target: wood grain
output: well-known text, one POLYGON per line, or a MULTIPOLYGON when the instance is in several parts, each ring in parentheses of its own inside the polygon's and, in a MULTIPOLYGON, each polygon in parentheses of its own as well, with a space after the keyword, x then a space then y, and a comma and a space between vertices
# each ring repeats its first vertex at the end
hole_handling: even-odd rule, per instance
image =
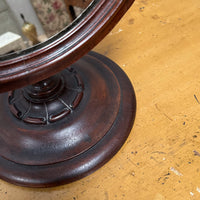
POLYGON ((28 189, 14 186, 2 181, 0 183, 0 195, 3 200, 20 200, 24 199, 35 200, 43 199, 64 200, 97 200, 101 199, 122 200, 198 200, 200 196, 199 190, 200 186, 200 158, 196 152, 200 153, 200 133, 199 126, 200 119, 199 114, 200 106, 198 102, 200 98, 199 90, 200 86, 200 75, 199 70, 200 64, 200 40, 199 36, 200 30, 200 11, 199 13, 200 4, 199 0, 193 0, 189 1, 183 0, 155 0, 149 1, 137 0, 125 16, 115 28, 95 49, 97 51, 111 58, 121 66, 126 72, 133 84, 136 91, 137 100, 138 104, 135 124, 127 142, 121 150, 112 160, 99 170, 91 175, 81 180, 71 184, 59 187, 48 189, 28 189))

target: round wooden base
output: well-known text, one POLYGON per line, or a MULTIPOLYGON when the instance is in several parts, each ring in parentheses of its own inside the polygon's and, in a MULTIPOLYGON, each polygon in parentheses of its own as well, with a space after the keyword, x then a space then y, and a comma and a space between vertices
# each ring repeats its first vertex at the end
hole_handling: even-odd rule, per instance
MULTIPOLYGON (((92 51, 70 67, 66 73, 62 71, 62 76, 66 80, 64 85, 63 93, 55 99, 56 103, 51 101, 41 105, 36 103, 19 119, 10 111, 9 106, 8 94, 2 94, 0 97, 0 125, 1 129, 0 134, 0 178, 14 184, 29 187, 46 187, 55 186, 71 182, 81 178, 91 173, 100 167, 116 154, 127 138, 131 130, 135 116, 136 108, 136 103, 135 94, 131 84, 128 78, 125 74, 117 65, 107 58, 92 51), (42 118, 44 123, 28 123, 32 120, 26 121, 28 111, 33 110, 30 115, 34 117, 37 110, 43 115, 42 106, 44 106, 46 115, 42 118), (63 109, 59 102, 65 106, 64 111, 59 113, 59 117, 55 117, 55 109, 63 109), (74 85, 74 77, 79 87, 69 87, 74 85), (69 73, 72 73, 72 77, 68 82, 69 73), (54 113, 54 118, 49 117, 51 112, 54 113), (65 91, 70 97, 64 98, 65 91)), ((11 101, 24 102, 26 100, 19 99, 15 99, 11 101)), ((11 105, 16 108, 19 103, 11 105)), ((23 103, 24 107, 20 108, 22 111, 27 103, 23 103)), ((17 89, 15 93, 20 93, 17 89)))

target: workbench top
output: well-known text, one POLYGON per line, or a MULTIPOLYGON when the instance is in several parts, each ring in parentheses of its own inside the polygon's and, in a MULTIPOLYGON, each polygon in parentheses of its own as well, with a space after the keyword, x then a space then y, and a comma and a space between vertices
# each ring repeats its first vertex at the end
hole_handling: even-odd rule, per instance
POLYGON ((94 50, 107 56, 117 63, 127 74, 135 89, 137 100, 137 109, 135 122, 130 136, 119 152, 105 165, 100 169, 87 177, 73 183, 59 187, 44 189, 34 189, 19 187, 0 180, 0 200, 122 200, 195 200, 200 199, 200 81, 200 0, 194 0, 136 0, 133 5, 121 21, 112 31, 94 50))

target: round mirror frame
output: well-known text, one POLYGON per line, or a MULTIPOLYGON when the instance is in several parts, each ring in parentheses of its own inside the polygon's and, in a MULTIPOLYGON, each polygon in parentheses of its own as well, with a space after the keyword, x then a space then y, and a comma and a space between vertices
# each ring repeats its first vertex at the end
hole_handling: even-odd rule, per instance
POLYGON ((29 49, 3 57, 0 63, 0 92, 5 92, 38 82, 55 74, 62 70, 76 61, 88 52, 106 36, 121 18, 132 4, 135 0, 94 0, 80 17, 73 22, 70 26, 57 35, 51 38, 47 41, 29 49))

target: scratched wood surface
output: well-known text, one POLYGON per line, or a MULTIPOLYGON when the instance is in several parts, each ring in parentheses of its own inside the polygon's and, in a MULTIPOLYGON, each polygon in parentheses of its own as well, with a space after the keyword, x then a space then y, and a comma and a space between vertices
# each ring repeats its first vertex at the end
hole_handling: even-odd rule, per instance
POLYGON ((136 0, 136 2, 121 21, 115 28, 94 50, 108 56, 120 65, 130 78, 134 86, 137 97, 137 113, 135 123, 129 138, 118 154, 114 158, 98 171, 87 177, 71 184, 53 188, 45 189, 33 189, 14 186, 0 180, 0 200, 27 200, 37 200, 41 199, 56 200, 140 200, 193 200, 200 199, 200 85, 200 0, 166 0, 136 0))

